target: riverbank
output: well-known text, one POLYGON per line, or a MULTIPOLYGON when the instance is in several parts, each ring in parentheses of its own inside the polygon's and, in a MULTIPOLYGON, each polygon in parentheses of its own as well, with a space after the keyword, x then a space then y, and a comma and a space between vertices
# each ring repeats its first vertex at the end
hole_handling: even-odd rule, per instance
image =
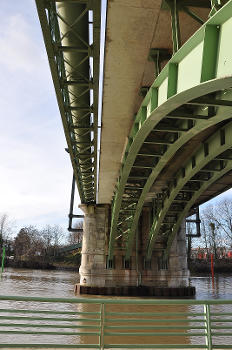
POLYGON ((5 262, 5 267, 29 269, 46 270, 57 270, 72 271, 76 272, 79 268, 80 267, 74 264, 68 264, 64 262, 51 262, 51 263, 40 261, 29 261, 23 260, 19 261, 13 260, 8 260, 8 258, 5 262))
MULTIPOLYGON (((5 259, 5 267, 20 268, 32 269, 51 270, 62 270, 73 271, 75 272, 79 270, 79 265, 74 263, 68 263, 65 261, 61 261, 47 262, 35 260, 34 261, 20 260, 13 260, 5 259)), ((197 259, 189 261, 189 269, 191 273, 196 274, 209 274, 211 271, 211 262, 206 260, 200 259, 197 259)), ((214 261, 214 273, 232 273, 232 263, 231 259, 219 259, 214 261)))
MULTIPOLYGON (((200 273, 210 273, 211 271, 211 262, 207 260, 200 259, 197 259, 189 261, 189 268, 190 272, 195 274, 200 273)), ((217 273, 232 273, 232 263, 231 259, 216 259, 214 262, 214 272, 217 273)))

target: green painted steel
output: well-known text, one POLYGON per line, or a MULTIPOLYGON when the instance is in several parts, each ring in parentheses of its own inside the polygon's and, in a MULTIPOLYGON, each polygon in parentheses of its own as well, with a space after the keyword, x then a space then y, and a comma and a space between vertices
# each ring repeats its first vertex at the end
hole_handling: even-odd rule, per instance
POLYGON ((137 348, 142 349, 205 349, 209 350, 218 349, 218 341, 222 350, 232 347, 225 344, 232 335, 232 327, 228 324, 232 322, 232 300, 179 300, 129 299, 57 298, 23 297, 13 296, 0 296, 0 303, 6 305, 6 301, 10 302, 8 308, 1 309, 0 314, 4 313, 3 317, 6 321, 0 323, 0 334, 4 334, 7 338, 1 337, 0 348, 36 348, 40 349, 49 348, 83 348, 110 349, 116 348, 121 349, 137 348), (16 322, 8 315, 21 312, 21 322, 16 322), (33 322, 28 323, 27 316, 28 312, 32 315, 40 313, 41 317, 34 317, 33 322), (64 312, 73 316, 64 322, 63 316, 64 312), (77 313, 78 309, 86 310, 93 308, 98 311, 94 312, 82 311, 77 313), (49 319, 45 316, 56 313, 56 318, 49 319), (118 305, 117 312, 110 311, 114 305, 118 305), (13 335, 17 335, 17 344, 15 341, 13 335), (80 318, 84 314, 86 315, 86 319, 80 318), (146 313, 146 305, 150 311, 146 313), (224 312, 225 306, 228 312, 224 312), (98 318, 92 318, 93 314, 98 318), (43 342, 44 336, 47 342, 43 342), (135 306, 138 311, 134 312, 135 306), (144 307, 139 311, 140 306, 144 307), (178 345, 176 339, 178 335, 178 345), (197 345, 194 339, 197 339, 197 345))
POLYGON ((95 202, 96 198, 97 173, 98 105, 99 71, 101 6, 101 0, 89 1, 56 1, 50 0, 44 1, 36 0, 37 8, 46 48, 57 98, 74 173, 82 203, 88 203, 95 202))
MULTIPOLYGON (((138 221, 147 195, 154 183, 179 149, 201 132, 224 121, 228 123, 232 117, 231 100, 232 73, 231 54, 227 43, 232 29, 232 1, 229 1, 212 17, 178 50, 153 83, 141 105, 128 138, 128 142, 123 159, 114 199, 112 205, 112 215, 110 239, 108 257, 112 260, 116 238, 120 239, 126 250, 126 260, 130 257, 133 248, 138 221)), ((173 238, 172 234, 168 242, 168 247, 173 238)), ((180 228, 175 225, 175 233, 180 228)), ((215 174, 212 179, 220 178, 215 174)), ((202 188, 208 188, 204 183, 202 188)), ((191 201, 191 207, 195 203, 191 201)))
MULTIPOLYGON (((201 187, 204 186, 204 189, 212 183, 212 179, 218 178, 224 172, 225 168, 230 170, 231 162, 226 160, 222 161, 224 153, 232 148, 232 121, 227 126, 222 128, 215 132, 215 134, 205 141, 192 156, 183 166, 176 175, 174 183, 169 186, 165 199, 163 199, 162 205, 157 212, 150 231, 147 255, 147 259, 151 259, 153 245, 159 234, 162 234, 162 224, 168 220, 168 214, 175 199, 184 197, 187 201, 186 207, 189 207, 189 203, 194 204, 192 197, 196 200, 196 196, 202 193, 201 187), (193 195, 187 190, 191 189, 191 182, 193 178, 199 179, 197 183, 200 188, 197 190, 193 190, 193 195), (225 138, 225 142, 222 142, 222 131, 225 138), (209 180, 205 181, 205 176, 206 174, 209 180), (220 156, 220 160, 216 159, 220 156), (186 184, 188 188, 185 190, 186 184), (207 154, 206 151, 206 144, 207 146, 207 154)), ((180 213, 175 215, 174 220, 172 217, 168 229, 169 233, 168 244, 169 250, 171 245, 172 229, 179 220, 179 216, 183 218, 183 210, 186 214, 186 210, 182 206, 180 213)), ((228 153, 225 158, 228 158, 228 153)), ((232 151, 231 154, 232 159, 232 151)))
POLYGON ((181 45, 180 31, 179 22, 179 11, 178 0, 165 0, 165 1, 169 7, 170 8, 172 25, 172 35, 173 47, 173 51, 174 53, 178 51, 181 45))
POLYGON ((82 247, 82 243, 76 243, 78 244, 74 244, 67 246, 64 247, 59 249, 58 252, 58 253, 62 253, 71 251, 79 249, 82 247))

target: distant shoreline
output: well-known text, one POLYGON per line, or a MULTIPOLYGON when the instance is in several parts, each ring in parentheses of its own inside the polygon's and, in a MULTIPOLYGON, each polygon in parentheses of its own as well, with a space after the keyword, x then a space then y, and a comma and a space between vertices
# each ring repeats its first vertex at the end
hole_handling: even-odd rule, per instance
MULTIPOLYGON (((79 265, 74 265, 62 263, 54 262, 56 263, 49 263, 37 261, 17 261, 13 260, 13 261, 7 259, 5 262, 5 267, 20 268, 36 269, 47 270, 56 270, 79 271, 79 265)), ((211 265, 210 261, 205 260, 201 259, 189 260, 189 268, 190 272, 195 274, 198 273, 202 274, 207 273, 207 274, 211 272, 211 265)), ((232 273, 232 263, 231 259, 219 259, 214 261, 214 273, 232 273)))
MULTIPOLYGON (((189 263, 189 268, 190 272, 195 273, 210 273, 211 271, 211 262, 207 260, 200 259, 196 259, 194 260, 190 260, 189 263)), ((217 273, 232 273, 232 260, 230 259, 216 259, 214 262, 214 272, 217 273)))
POLYGON ((61 270, 74 271, 78 271, 80 266, 68 265, 60 263, 50 263, 35 261, 18 261, 12 260, 14 261, 6 260, 5 265, 5 267, 33 269, 50 270, 61 270))

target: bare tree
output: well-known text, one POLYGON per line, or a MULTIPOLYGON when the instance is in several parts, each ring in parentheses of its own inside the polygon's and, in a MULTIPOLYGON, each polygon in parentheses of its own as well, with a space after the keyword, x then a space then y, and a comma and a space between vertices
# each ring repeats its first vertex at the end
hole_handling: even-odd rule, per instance
POLYGON ((53 242, 54 247, 57 247, 62 244, 61 243, 64 238, 65 233, 64 232, 62 228, 58 225, 54 225, 52 228, 52 232, 53 242))
POLYGON ((217 258, 217 254, 218 248, 224 246, 225 244, 225 240, 222 231, 218 222, 219 218, 218 217, 218 211, 216 206, 209 205, 202 211, 201 216, 202 231, 203 235, 202 236, 205 247, 206 248, 210 248, 211 252, 215 254, 215 258, 217 258))
POLYGON ((215 216, 215 221, 224 234, 228 237, 230 241, 230 245, 231 245, 232 237, 232 201, 227 199, 226 199, 222 201, 217 205, 217 213, 215 216))
POLYGON ((50 248, 51 248, 52 244, 53 237, 52 228, 50 225, 48 225, 40 231, 40 235, 43 242, 44 243, 45 253, 48 253, 50 248))
POLYGON ((64 237, 64 233, 63 228, 58 225, 46 225, 40 232, 41 238, 43 239, 44 243, 46 249, 48 249, 55 246, 57 247, 62 244, 61 243, 64 237))
POLYGON ((83 221, 78 221, 76 225, 75 224, 75 229, 77 229, 80 231, 74 231, 69 233, 68 240, 68 242, 69 244, 73 244, 80 243, 82 240, 83 231, 82 233, 83 227, 83 221))
POLYGON ((9 239, 13 232, 14 222, 9 217, 6 213, 2 213, 1 215, 0 213, 0 246, 1 246, 9 239))

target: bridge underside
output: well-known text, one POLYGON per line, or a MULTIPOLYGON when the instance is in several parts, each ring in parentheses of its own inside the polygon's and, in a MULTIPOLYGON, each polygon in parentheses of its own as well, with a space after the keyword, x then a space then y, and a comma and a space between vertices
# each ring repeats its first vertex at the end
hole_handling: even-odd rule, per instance
MULTIPOLYGON (((231 1, 217 11, 210 10, 210 19, 180 48, 178 39, 173 41, 173 55, 155 80, 142 90, 145 96, 135 117, 131 110, 126 117, 124 113, 129 104, 118 104, 119 96, 107 94, 110 83, 119 83, 120 76, 114 79, 108 75, 107 65, 111 57, 109 48, 114 46, 112 30, 106 52, 105 90, 103 104, 102 152, 100 170, 99 199, 108 202, 107 196, 111 194, 110 185, 104 178, 107 173, 107 163, 111 170, 116 168, 117 154, 121 156, 119 174, 113 197, 110 235, 106 232, 107 239, 105 249, 108 253, 104 260, 107 267, 104 284, 119 280, 121 284, 132 285, 155 286, 162 285, 175 287, 186 286, 188 278, 186 259, 185 234, 184 223, 186 216, 195 211, 195 207, 231 187, 232 179, 232 141, 231 137, 232 125, 231 121, 232 115, 232 67, 231 54, 227 44, 232 23, 231 15, 232 5, 231 1), (112 146, 108 145, 110 121, 115 115, 115 127, 112 146), (122 116, 126 141, 122 142, 123 134, 117 135, 117 126, 120 122, 122 116), (115 154, 110 163, 107 154, 115 154), (120 147, 114 143, 114 138, 120 143, 120 147), (116 102, 117 109, 112 108, 116 102), (126 126, 131 129, 128 133, 126 126)), ((82 279, 81 284, 88 284, 87 274, 81 269, 82 279)), ((156 8, 148 9, 153 13, 156 25, 161 12, 155 15, 156 8)), ((118 88, 117 93, 123 96, 122 100, 128 98, 128 93, 123 94, 118 88)), ((112 173, 107 178, 114 183, 112 173)), ((160 55, 169 52, 160 49, 160 55)), ((125 89, 130 90, 130 84, 125 85, 125 89)), ((146 36, 141 45, 146 45, 146 36)), ((205 14, 207 9, 200 11, 205 14)), ((174 31, 179 29, 176 24, 174 31)), ((137 103, 132 103, 135 109, 137 103)), ((128 73, 130 83, 130 69, 128 73)))
POLYGON ((37 0, 37 4, 64 126, 70 154, 85 216, 81 270, 81 285, 89 287, 138 286, 186 287, 188 281, 188 272, 186 262, 185 235, 184 223, 186 216, 194 212, 197 206, 232 186, 232 57, 229 43, 232 29, 232 1, 206 0, 191 1, 187 0, 163 0, 142 2, 138 0, 116 0, 108 2, 107 17, 101 147, 98 192, 97 188, 98 90, 99 68, 100 1, 81 0, 46 2, 47 9, 37 0))
MULTIPOLYGON (((184 219, 199 204, 215 196, 231 186, 230 166, 231 156, 231 140, 227 131, 230 127, 232 101, 231 90, 232 83, 231 68, 231 55, 227 45, 231 26, 231 0, 217 11, 210 10, 210 19, 202 25, 194 35, 180 47, 180 27, 177 22, 178 8, 170 6, 170 2, 166 1, 171 11, 173 23, 173 55, 160 73, 145 91, 145 96, 135 117, 127 139, 122 158, 112 206, 112 216, 108 260, 112 258, 116 246, 120 245, 125 251, 126 260, 130 258, 134 249, 136 233, 139 223, 139 219, 144 208, 148 207, 153 213, 151 225, 147 238, 145 258, 148 262, 151 258, 155 242, 162 237, 164 243, 164 256, 168 256, 174 239, 184 219)), ((159 55, 164 54, 165 50, 160 50, 159 55)), ((181 5, 181 1, 172 3, 181 5)))

